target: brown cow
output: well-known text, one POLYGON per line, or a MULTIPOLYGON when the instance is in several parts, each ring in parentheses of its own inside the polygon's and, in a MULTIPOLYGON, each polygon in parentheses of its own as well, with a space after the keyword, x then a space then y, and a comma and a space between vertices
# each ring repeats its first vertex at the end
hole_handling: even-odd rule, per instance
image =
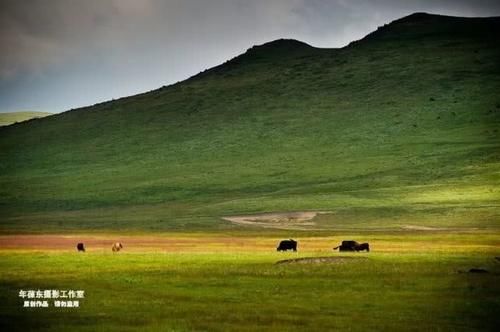
POLYGON ((117 242, 113 244, 112 249, 113 252, 117 252, 121 250, 123 247, 123 245, 119 242, 117 242))

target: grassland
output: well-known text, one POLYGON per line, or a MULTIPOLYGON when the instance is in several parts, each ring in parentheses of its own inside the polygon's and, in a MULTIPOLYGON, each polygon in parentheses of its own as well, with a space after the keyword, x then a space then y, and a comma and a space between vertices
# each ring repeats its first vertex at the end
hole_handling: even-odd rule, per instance
POLYGON ((500 47, 492 31, 500 31, 500 18, 470 19, 417 14, 392 23, 342 49, 319 49, 294 40, 279 40, 249 49, 246 53, 187 80, 146 93, 0 128, 0 325, 1 330, 73 331, 261 331, 265 330, 296 331, 352 330, 357 331, 496 331, 500 322, 500 261, 500 168, 500 47), (324 211, 301 229, 278 229, 236 225, 221 217, 280 211, 324 211), (87 295, 79 309, 23 309, 19 289, 44 289, 84 289, 87 295), (346 238, 369 242, 373 250, 369 253, 339 254, 330 249, 346 238), (281 259, 325 256, 346 258, 327 264, 274 264, 281 259), (299 239, 299 253, 276 253, 275 247, 279 238, 299 239), (125 250, 114 256, 109 250, 113 241, 123 241, 125 250), (88 252, 77 254, 75 243, 87 242, 88 252), (468 274, 469 268, 484 268, 490 273, 468 274))
POLYGON ((39 118, 47 116, 52 115, 52 113, 44 112, 3 112, 5 113, 0 113, 0 126, 4 126, 19 122, 20 122, 36 118, 39 118))
POLYGON ((321 219, 326 229, 339 224, 349 228, 378 227, 397 228, 404 224, 419 223, 432 226, 442 223, 455 227, 478 228, 498 226, 500 193, 500 142, 498 130, 500 126, 500 48, 491 31, 498 31, 500 19, 467 19, 425 15, 413 15, 385 26, 362 40, 341 49, 318 49, 297 41, 280 40, 249 49, 245 54, 182 82, 153 91, 7 127, 0 129, 0 228, 3 233, 118 229, 132 231, 232 229, 220 216, 271 211, 328 210, 337 213, 321 219))
MULTIPOLYGON (((493 258, 500 253, 499 233, 448 233, 410 232, 395 234, 367 233, 349 233, 318 237, 304 233, 299 239, 299 253, 278 253, 273 250, 280 236, 237 233, 221 234, 162 234, 160 243, 155 246, 141 246, 124 242, 124 251, 113 255, 109 246, 90 247, 88 252, 77 254, 74 246, 57 250, 0 248, 0 278, 2 330, 70 331, 133 331, 311 331, 344 330, 360 331, 373 330, 396 331, 494 331, 499 325, 500 291, 499 283, 500 263, 493 258), (18 297, 19 289, 82 289, 87 293, 78 309, 46 308, 22 308, 22 299, 18 297), (331 247, 346 238, 370 240, 373 249, 371 253, 346 254, 332 253, 331 247), (351 257, 328 264, 274 264, 281 259, 318 256, 351 257), (480 274, 466 273, 471 268, 486 268, 490 273, 480 274), (191 241, 189 246, 178 247, 187 240, 191 241)), ((98 235, 111 243, 123 233, 98 235)), ((135 238, 144 241, 145 237, 130 236, 129 241, 135 238)))

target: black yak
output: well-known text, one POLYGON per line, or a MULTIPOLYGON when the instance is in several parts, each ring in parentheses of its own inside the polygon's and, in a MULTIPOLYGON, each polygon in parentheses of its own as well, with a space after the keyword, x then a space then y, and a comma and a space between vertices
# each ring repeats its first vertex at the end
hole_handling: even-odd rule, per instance
POLYGON ((288 240, 282 240, 277 248, 277 251, 285 251, 290 250, 297 251, 297 241, 290 239, 288 240))
POLYGON ((360 245, 359 244, 359 243, 355 241, 349 240, 345 240, 347 241, 342 241, 342 244, 332 249, 337 250, 337 249, 340 251, 355 251, 355 247, 360 245))
POLYGON ((342 244, 332 249, 335 249, 333 250, 346 251, 361 251, 365 250, 369 252, 370 251, 368 243, 364 243, 360 244, 358 242, 350 240, 346 240, 348 241, 342 241, 342 244))
POLYGON ((77 245, 77 249, 80 253, 80 251, 85 252, 85 248, 84 243, 78 243, 77 245))
POLYGON ((366 250, 368 252, 370 251, 369 244, 370 243, 362 243, 355 247, 356 252, 357 251, 361 251, 366 250))

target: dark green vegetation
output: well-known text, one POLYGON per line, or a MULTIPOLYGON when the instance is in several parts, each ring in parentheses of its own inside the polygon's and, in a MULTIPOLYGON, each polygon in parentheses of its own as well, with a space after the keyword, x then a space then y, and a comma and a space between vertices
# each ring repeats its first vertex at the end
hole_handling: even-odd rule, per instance
POLYGON ((0 129, 0 220, 2 232, 84 229, 227 229, 233 226, 219 218, 223 215, 267 211, 311 210, 320 209, 335 212, 318 218, 318 227, 373 228, 398 228, 405 224, 456 227, 497 227, 500 214, 500 139, 500 48, 495 31, 500 31, 500 18, 469 19, 415 14, 385 26, 361 40, 341 49, 317 49, 297 41, 280 40, 252 48, 242 55, 182 82, 150 92, 11 126, 0 129))
MULTIPOLYGON (((212 252, 218 243, 204 244, 205 252, 175 253, 167 252, 130 253, 126 251, 113 255, 111 251, 80 254, 73 252, 22 252, 0 251, 0 293, 2 297, 0 312, 3 331, 220 331, 482 331, 496 331, 500 322, 500 285, 498 281, 500 263, 493 258, 498 251, 498 238, 493 235, 455 235, 444 238, 439 235, 422 237, 418 235, 386 236, 372 234, 369 238, 377 238, 376 251, 365 254, 333 254, 313 252, 285 253, 253 251, 260 239, 246 237, 249 245, 246 252, 212 252), (20 289, 39 289, 82 289, 87 293, 79 309, 23 309, 23 300, 18 295, 20 289), (274 264, 281 259, 327 255, 346 258, 327 264, 274 264), (465 272, 472 268, 486 269, 490 273, 476 274, 465 272)), ((339 241, 330 238, 325 244, 339 241)))
POLYGON ((12 124, 18 122, 24 121, 35 118, 39 118, 51 115, 53 113, 41 112, 8 112, 4 113, 0 113, 0 126, 4 126, 12 124))

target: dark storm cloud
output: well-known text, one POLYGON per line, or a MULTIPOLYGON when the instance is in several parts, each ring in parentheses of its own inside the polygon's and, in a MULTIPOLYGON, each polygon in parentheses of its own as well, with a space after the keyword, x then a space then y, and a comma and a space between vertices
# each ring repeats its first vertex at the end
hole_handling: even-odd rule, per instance
POLYGON ((500 1, 473 1, 457 0, 425 1, 375 0, 368 1, 326 0, 174 0, 170 1, 150 0, 0 0, 0 111, 27 109, 57 111, 148 90, 186 78, 202 70, 220 63, 242 52, 253 45, 284 37, 298 39, 319 47, 340 47, 355 39, 361 38, 378 26, 405 15, 418 11, 465 16, 491 16, 500 14, 500 1))

